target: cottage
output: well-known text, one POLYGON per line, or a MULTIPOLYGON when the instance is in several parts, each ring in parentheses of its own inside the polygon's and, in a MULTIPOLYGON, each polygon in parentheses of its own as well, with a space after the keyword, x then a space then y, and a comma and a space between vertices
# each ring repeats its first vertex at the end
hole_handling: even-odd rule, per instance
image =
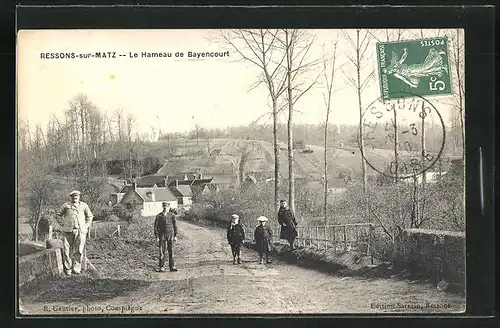
POLYGON ((133 206, 137 206, 140 208, 142 216, 152 216, 157 214, 162 211, 162 202, 169 202, 171 208, 178 208, 178 201, 171 191, 168 187, 137 187, 136 183, 134 182, 131 187, 127 186, 126 191, 119 202, 120 203, 128 207, 133 206))
POLYGON ((182 185, 176 184, 178 185, 171 186, 170 189, 174 195, 177 199, 179 205, 182 205, 187 206, 192 204, 193 200, 193 193, 190 185, 182 185))

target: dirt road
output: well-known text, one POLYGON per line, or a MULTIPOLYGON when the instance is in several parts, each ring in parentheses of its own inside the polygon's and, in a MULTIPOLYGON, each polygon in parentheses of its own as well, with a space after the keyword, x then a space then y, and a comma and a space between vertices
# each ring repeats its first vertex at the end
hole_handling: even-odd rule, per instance
POLYGON ((243 265, 233 265, 230 250, 222 230, 202 227, 179 221, 179 240, 175 248, 178 272, 155 272, 157 261, 156 245, 151 241, 136 242, 93 240, 89 242, 89 258, 102 274, 99 279, 89 273, 47 281, 20 293, 25 314, 61 315, 78 314, 161 314, 281 313, 293 314, 308 313, 430 312, 460 312, 464 310, 464 299, 458 296, 440 292, 434 287, 402 280, 384 279, 368 279, 335 276, 286 264, 275 259, 272 264, 264 265, 257 264, 257 253, 248 249, 242 249, 243 265))

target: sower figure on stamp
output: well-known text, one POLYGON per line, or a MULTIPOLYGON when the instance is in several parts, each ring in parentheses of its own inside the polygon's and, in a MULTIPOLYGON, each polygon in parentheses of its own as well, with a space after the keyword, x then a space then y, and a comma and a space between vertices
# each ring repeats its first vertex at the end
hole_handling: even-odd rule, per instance
POLYGON ((268 220, 265 216, 261 216, 257 219, 260 224, 256 228, 254 233, 254 237, 260 258, 260 264, 264 264, 263 258, 265 254, 266 259, 266 263, 273 263, 269 259, 269 254, 271 249, 271 245, 273 233, 269 226, 266 225, 268 220))
POLYGON ((170 204, 166 202, 162 202, 163 211, 159 213, 156 217, 154 225, 154 232, 156 239, 159 244, 159 267, 158 271, 163 272, 165 271, 165 252, 168 252, 169 263, 169 267, 170 271, 178 271, 175 267, 173 249, 173 242, 177 242, 177 231, 176 220, 175 215, 173 210, 170 210, 170 204))
POLYGON ((284 239, 288 241, 292 250, 295 249, 294 245, 295 239, 298 234, 296 229, 297 223, 293 211, 289 208, 286 200, 280 200, 280 207, 278 213, 278 222, 281 226, 280 235, 280 239, 284 239))
POLYGON ((71 201, 64 204, 56 214, 62 219, 62 224, 55 228, 61 232, 63 247, 63 262, 64 270, 67 275, 71 275, 71 273, 77 274, 81 273, 84 251, 87 233, 93 219, 93 215, 88 205, 80 200, 80 191, 74 190, 69 194, 71 201))
POLYGON ((245 234, 243 226, 239 222, 239 216, 236 214, 231 215, 232 220, 230 224, 227 229, 227 238, 229 245, 230 243, 233 259, 233 264, 241 264, 241 257, 240 259, 241 251, 241 246, 244 242, 245 238, 245 234))

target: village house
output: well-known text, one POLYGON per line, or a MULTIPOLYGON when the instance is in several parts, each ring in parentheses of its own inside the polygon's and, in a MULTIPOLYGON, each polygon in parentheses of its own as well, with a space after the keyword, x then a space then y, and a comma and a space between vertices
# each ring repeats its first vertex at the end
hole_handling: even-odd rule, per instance
MULTIPOLYGON (((186 172, 178 175, 152 175, 140 177, 135 180, 135 186, 136 190, 153 190, 157 191, 165 189, 172 195, 173 195, 179 206, 188 206, 192 204, 195 198, 201 196, 202 192, 206 185, 210 184, 213 178, 206 178, 200 173, 186 172)), ((111 195, 111 200, 112 204, 120 203, 124 203, 123 199, 127 193, 132 194, 133 185, 125 184, 119 192, 111 195)))
POLYGON ((127 185, 122 188, 122 192, 123 196, 120 197, 119 203, 125 205, 126 207, 137 206, 141 211, 141 216, 152 216, 157 214, 162 211, 162 202, 168 202, 171 208, 178 208, 178 202, 177 197, 173 195, 169 188, 165 187, 138 187, 134 181, 131 186, 127 185))

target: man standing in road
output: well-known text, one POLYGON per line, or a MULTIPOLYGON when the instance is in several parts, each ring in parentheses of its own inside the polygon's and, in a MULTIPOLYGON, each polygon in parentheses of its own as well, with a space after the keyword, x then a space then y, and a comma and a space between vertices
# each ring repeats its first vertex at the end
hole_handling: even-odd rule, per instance
POLYGON ((167 202, 162 202, 163 211, 159 213, 156 217, 154 225, 154 232, 156 239, 159 244, 159 267, 158 272, 165 272, 165 251, 168 250, 169 264, 169 269, 173 272, 178 271, 174 265, 173 242, 177 242, 177 230, 175 214, 169 210, 170 204, 167 202))
POLYGON ((62 223, 58 227, 56 224, 56 231, 58 230, 62 232, 63 252, 63 264, 65 272, 68 275, 81 273, 82 263, 84 255, 84 251, 87 233, 93 219, 93 215, 88 205, 80 200, 80 191, 74 190, 69 194, 71 201, 64 204, 56 214, 62 219, 62 223))
POLYGON ((280 239, 285 239, 289 242, 291 250, 294 250, 294 241, 298 234, 296 229, 297 223, 293 211, 289 208, 286 200, 280 200, 280 207, 278 213, 278 222, 281 226, 280 235, 280 239))

